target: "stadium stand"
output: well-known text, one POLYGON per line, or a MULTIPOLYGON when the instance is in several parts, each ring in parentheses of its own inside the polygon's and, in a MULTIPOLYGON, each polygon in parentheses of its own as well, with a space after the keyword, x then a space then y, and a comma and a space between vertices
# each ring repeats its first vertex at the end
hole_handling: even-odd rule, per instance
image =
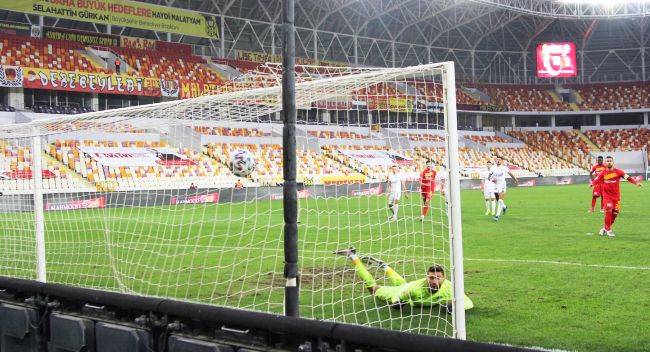
MULTIPOLYGON (((3 143, 0 147, 0 190, 5 191, 13 191, 28 190, 32 188, 32 157, 31 148, 24 146, 16 146, 3 143)), ((64 189, 68 190, 73 189, 82 189, 86 186, 84 182, 72 175, 68 175, 68 169, 54 161, 43 158, 42 162, 43 188, 49 190, 64 189)))
POLYGON ((581 172, 581 170, 575 166, 564 160, 560 159, 555 156, 534 148, 526 146, 519 148, 505 148, 499 147, 491 148, 492 153, 502 159, 507 161, 515 176, 528 176, 539 175, 550 176, 573 175, 581 172), (517 166, 524 170, 518 170, 512 166, 517 166))
POLYGON ((61 105, 61 106, 41 104, 34 104, 32 107, 32 111, 36 113, 61 114, 65 114, 70 115, 90 112, 94 111, 88 107, 65 105, 61 105))
POLYGON ((595 143, 600 148, 605 151, 633 151, 646 149, 646 150, 650 149, 650 129, 646 128, 630 128, 628 129, 587 130, 585 133, 589 139, 595 143))
POLYGON ((109 70, 103 69, 98 67, 85 57, 78 52, 84 49, 83 45, 75 42, 22 37, 8 37, 0 36, 0 63, 3 65, 9 65, 48 69, 97 73, 101 72, 110 74, 109 70))
POLYGON ((568 103, 554 101, 550 94, 546 91, 553 87, 537 86, 524 86, 489 85, 476 87, 482 90, 492 98, 492 103, 499 105, 506 106, 509 111, 568 111, 572 109, 568 103))
POLYGON ((604 110, 627 109, 638 109, 650 106, 649 94, 650 90, 645 82, 634 82, 633 83, 603 84, 577 85, 570 86, 579 94, 581 99, 578 103, 580 110, 604 110))
POLYGON ((48 153, 65 165, 79 173, 83 178, 100 186, 106 182, 113 183, 114 190, 121 190, 151 188, 187 188, 191 183, 195 183, 198 187, 215 187, 232 186, 234 178, 227 168, 199 152, 188 149, 171 147, 164 142, 150 141, 124 141, 70 140, 57 140, 48 146, 48 153), (158 159, 154 165, 146 166, 109 166, 103 165, 79 148, 83 147, 134 148, 139 148, 144 153, 153 147, 158 159))
MULTIPOLYGON (((228 163, 231 154, 238 149, 244 149, 250 151, 258 162, 257 169, 251 176, 253 181, 262 183, 271 180, 275 181, 282 178, 283 171, 282 148, 279 144, 235 144, 231 143, 227 144, 208 143, 204 148, 204 153, 224 164, 228 163)), ((297 157, 298 165, 297 170, 299 179, 309 178, 318 183, 322 176, 343 176, 358 175, 360 174, 329 157, 327 153, 320 153, 310 150, 299 150, 297 152, 297 157)))
POLYGON ((509 141, 504 138, 499 136, 471 135, 463 135, 463 137, 480 144, 493 143, 509 143, 512 141, 509 141))
POLYGON ((111 50, 121 56, 132 68, 137 69, 141 76, 150 77, 154 77, 164 79, 172 79, 190 81, 212 82, 221 84, 225 82, 219 75, 208 67, 205 60, 199 57, 188 55, 176 55, 169 53, 160 53, 148 50, 129 49, 117 47, 112 47, 111 50))
POLYGON ((586 171, 591 169, 591 165, 595 164, 595 159, 590 156, 588 144, 578 136, 575 131, 558 130, 552 131, 510 131, 508 134, 524 142, 530 146, 544 151, 578 166, 586 171))
POLYGON ((401 133, 400 136, 407 137, 409 140, 414 141, 423 141, 440 142, 444 142, 444 138, 442 135, 432 134, 425 134, 405 133, 401 133))

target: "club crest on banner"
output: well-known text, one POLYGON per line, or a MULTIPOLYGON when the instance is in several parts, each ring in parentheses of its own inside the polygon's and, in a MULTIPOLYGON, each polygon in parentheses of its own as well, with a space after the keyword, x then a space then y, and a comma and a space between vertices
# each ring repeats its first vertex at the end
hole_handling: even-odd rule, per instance
POLYGON ((22 69, 17 66, 0 66, 0 86, 5 87, 22 87, 23 80, 22 69))
POLYGON ((176 80, 161 80, 161 95, 165 97, 178 97, 179 93, 179 88, 180 86, 178 81, 176 80))

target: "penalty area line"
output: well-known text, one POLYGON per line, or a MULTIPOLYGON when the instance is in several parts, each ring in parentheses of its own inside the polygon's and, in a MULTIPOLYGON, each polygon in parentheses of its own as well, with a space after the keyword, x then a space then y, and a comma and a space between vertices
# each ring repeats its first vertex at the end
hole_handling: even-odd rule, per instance
POLYGON ((590 264, 575 262, 550 261, 544 260, 532 260, 510 259, 501 259, 479 258, 463 258, 467 261, 490 262, 515 263, 542 264, 559 265, 596 268, 617 269, 637 270, 644 271, 650 271, 650 267, 634 266, 608 265, 590 264))

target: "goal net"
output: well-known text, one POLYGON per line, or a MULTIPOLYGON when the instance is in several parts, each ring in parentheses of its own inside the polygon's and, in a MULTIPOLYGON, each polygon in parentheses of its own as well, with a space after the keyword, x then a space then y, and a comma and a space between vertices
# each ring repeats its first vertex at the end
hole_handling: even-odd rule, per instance
MULTIPOLYGON (((283 313, 283 248, 281 67, 268 64, 246 74, 220 92, 198 98, 78 115, 49 118, 0 127, 0 192, 0 275, 143 295, 149 295, 279 314, 283 313), (229 156, 241 149, 250 151, 256 159, 256 171, 245 177, 235 176, 228 167, 229 156)), ((350 257, 334 253, 338 250, 354 247, 359 258, 370 256, 385 262, 407 282, 426 278, 427 268, 439 263, 456 291, 462 290, 458 180, 453 74, 445 63, 413 67, 385 69, 298 66, 296 90, 298 115, 296 136, 299 191, 300 313, 304 317, 443 336, 464 337, 464 316, 460 308, 449 314, 444 306, 407 304, 397 311, 365 290, 369 280, 361 278, 350 257), (419 177, 428 159, 437 173, 436 187, 424 220, 419 177), (406 190, 390 209, 387 181, 394 165, 406 190)), ((363 265, 380 286, 400 285, 375 261, 363 265)))

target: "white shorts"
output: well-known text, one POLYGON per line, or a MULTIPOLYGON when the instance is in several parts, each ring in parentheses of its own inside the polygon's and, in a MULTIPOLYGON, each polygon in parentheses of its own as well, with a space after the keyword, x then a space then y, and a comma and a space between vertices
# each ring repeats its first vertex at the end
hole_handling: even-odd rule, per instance
POLYGON ((494 187, 486 187, 484 193, 485 200, 486 199, 494 198, 495 196, 495 191, 494 187))
POLYGON ((500 182, 497 182, 495 185, 494 192, 497 193, 505 193, 506 191, 506 182, 504 181, 500 182))
POLYGON ((401 192, 391 192, 389 195, 388 199, 389 203, 393 203, 395 201, 399 201, 401 197, 401 192))

